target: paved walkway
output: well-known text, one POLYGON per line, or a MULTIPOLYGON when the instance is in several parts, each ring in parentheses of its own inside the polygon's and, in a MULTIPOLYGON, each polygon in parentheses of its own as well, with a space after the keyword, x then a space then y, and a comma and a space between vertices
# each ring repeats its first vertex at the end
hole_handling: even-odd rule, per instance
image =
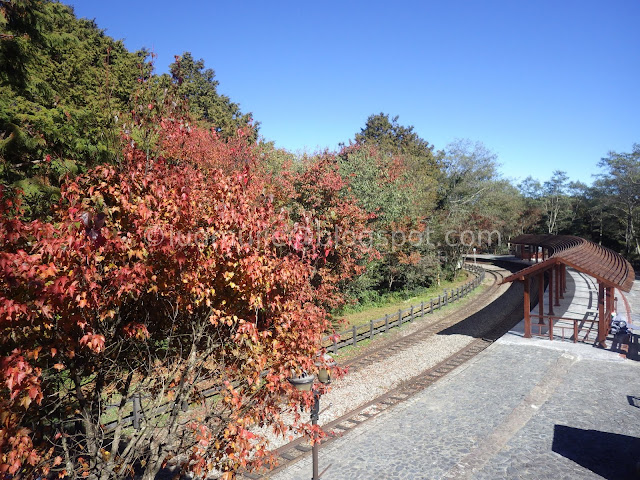
MULTIPOLYGON (((507 335, 469 362, 418 395, 354 429, 343 437, 322 447, 320 453, 320 472, 330 465, 322 480, 389 479, 592 479, 601 478, 614 479, 635 478, 636 464, 640 459, 640 363, 586 345, 557 341, 520 339, 517 335, 507 335)), ((306 458, 272 478, 278 480, 307 479, 311 477, 311 458, 306 458)), ((636 281, 629 303, 636 312, 640 312, 640 282, 636 281)))

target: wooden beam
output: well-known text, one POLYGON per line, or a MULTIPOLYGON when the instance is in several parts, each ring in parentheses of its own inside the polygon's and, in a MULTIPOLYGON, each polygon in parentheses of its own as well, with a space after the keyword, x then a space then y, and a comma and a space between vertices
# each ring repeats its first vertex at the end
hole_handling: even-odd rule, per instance
MULTIPOLYGON (((553 299, 554 285, 554 281, 553 276, 555 268, 556 267, 552 267, 548 272, 549 272, 549 282, 548 301, 549 305, 548 310, 548 314, 550 315, 554 315, 553 305, 554 303, 553 299)), ((550 326, 552 322, 550 318, 550 326)))
POLYGON ((598 284, 599 288, 598 295, 598 334, 596 342, 599 345, 603 348, 606 348, 605 318, 605 287, 600 281, 598 284))
POLYGON ((555 306, 559 306, 560 304, 559 300, 560 298, 560 281, 561 283, 560 267, 559 265, 555 265, 551 273, 556 275, 555 276, 555 280, 554 284, 555 288, 555 306))
POLYGON ((541 271, 538 275, 538 308, 539 320, 538 325, 545 325, 542 315, 544 315, 544 271, 541 271))
POLYGON ((531 338, 531 333, 530 300, 530 280, 527 276, 524 280, 524 338, 531 338))
POLYGON ((606 302, 607 300, 606 308, 606 312, 605 335, 609 333, 610 328, 612 319, 612 314, 614 307, 614 291, 613 287, 608 287, 606 290, 606 302))

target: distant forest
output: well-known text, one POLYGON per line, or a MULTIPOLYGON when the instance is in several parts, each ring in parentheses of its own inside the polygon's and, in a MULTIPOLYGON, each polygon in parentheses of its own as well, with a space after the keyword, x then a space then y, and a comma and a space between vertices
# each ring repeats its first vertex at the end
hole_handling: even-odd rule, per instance
MULTIPOLYGON (((397 247, 380 243, 377 256, 362 261, 363 273, 340 287, 354 300, 396 291, 411 292, 455 274, 461 257, 475 247, 481 251, 504 251, 509 238, 522 232, 578 235, 618 251, 637 264, 640 254, 637 229, 640 211, 640 145, 633 145, 630 152, 611 152, 599 162, 601 173, 591 186, 572 181, 561 169, 549 178, 540 180, 529 177, 517 186, 500 176, 497 156, 482 144, 463 139, 437 149, 396 117, 385 113, 373 113, 359 132, 353 133, 340 151, 296 155, 260 138, 258 123, 229 98, 219 93, 215 72, 187 51, 176 57, 169 74, 154 74, 153 57, 148 50, 129 52, 122 43, 109 37, 92 21, 76 18, 72 8, 56 2, 28 0, 2 3, 0 57, 0 180, 7 188, 18 189, 23 199, 23 217, 49 219, 52 206, 59 202, 62 183, 101 164, 119 164, 124 137, 151 152, 158 146, 156 127, 162 118, 187 115, 193 123, 211 130, 226 142, 245 134, 259 151, 260 168, 273 174, 275 191, 287 172, 306 175, 329 157, 335 166, 342 198, 352 200, 369 215, 368 227, 375 232, 428 232, 429 244, 397 247), (475 233, 500 231, 502 246, 475 233), (451 242, 465 232, 463 242, 451 242)), ((290 209, 297 202, 320 210, 331 207, 306 196, 303 185, 293 185, 297 198, 288 200, 290 209)))

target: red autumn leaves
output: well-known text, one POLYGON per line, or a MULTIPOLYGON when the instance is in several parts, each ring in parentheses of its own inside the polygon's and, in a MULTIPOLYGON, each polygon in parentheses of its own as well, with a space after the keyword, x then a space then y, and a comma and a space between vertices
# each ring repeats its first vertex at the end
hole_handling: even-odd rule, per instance
MULTIPOLYGON (((43 473, 73 465, 79 474, 87 471, 86 454, 63 452, 64 422, 44 422, 48 409, 54 408, 48 399, 69 382, 81 385, 69 393, 74 410, 99 425, 100 419, 89 406, 83 415, 87 384, 94 389, 121 388, 128 361, 139 361, 136 350, 122 346, 138 344, 153 350, 171 333, 191 332, 202 318, 217 332, 227 332, 229 355, 243 360, 227 363, 226 377, 262 388, 253 394, 248 411, 245 396, 233 382, 226 387, 230 394, 221 399, 243 414, 232 418, 217 439, 224 454, 217 459, 229 465, 266 454, 247 426, 277 420, 279 396, 289 390, 286 380, 293 367, 313 370, 312 360, 328 324, 327 310, 342 303, 340 286, 359 270, 358 261, 368 250, 360 244, 338 245, 329 236, 336 230, 362 231, 369 217, 352 200, 333 157, 327 155, 302 172, 286 168, 277 179, 262 169, 259 149, 243 134, 223 142, 215 132, 167 119, 157 126, 158 142, 155 156, 128 145, 120 164, 100 166, 64 184, 61 201, 51 221, 22 222, 13 199, 3 189, 0 206, 0 373, 3 383, 0 393, 0 470, 13 474, 21 469, 43 473), (198 232, 216 240, 205 243, 172 244, 168 239, 150 245, 144 234, 150 226, 191 234, 198 232), (41 432, 28 426, 42 423, 41 432), (308 235, 319 230, 330 235, 308 235)), ((167 375, 166 365, 154 363, 158 375, 167 375)), ((91 400, 100 403, 108 398, 97 392, 91 400)), ((208 432, 209 426, 199 423, 195 431, 208 432)), ((55 415, 66 415, 57 408, 55 415)))

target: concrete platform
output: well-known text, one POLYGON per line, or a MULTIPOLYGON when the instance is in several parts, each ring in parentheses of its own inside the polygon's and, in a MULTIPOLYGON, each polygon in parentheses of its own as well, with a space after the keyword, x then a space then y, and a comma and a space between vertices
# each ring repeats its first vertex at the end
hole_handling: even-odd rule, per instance
MULTIPOLYGON (((554 320, 553 341, 549 341, 549 333, 548 320, 545 320, 545 325, 539 325, 538 320, 534 315, 539 315, 539 306, 534 307, 531 311, 532 332, 533 338, 528 339, 524 338, 524 319, 506 334, 500 341, 516 344, 523 342, 544 348, 551 348, 563 350, 586 356, 614 360, 623 360, 620 356, 622 352, 619 340, 611 335, 607 339, 608 348, 604 350, 597 348, 586 350, 584 345, 570 345, 574 340, 574 319, 578 321, 578 342, 590 346, 594 345, 597 337, 598 305, 598 288, 597 279, 567 267, 566 272, 567 290, 563 299, 559 299, 560 306, 554 306, 554 315, 563 318, 554 320)), ((632 329, 639 323, 634 324, 630 305, 626 298, 629 294, 616 290, 617 306, 617 313, 625 319, 632 329)), ((640 299, 640 282, 635 282, 634 287, 637 291, 632 290, 631 295, 640 299)), ((548 303, 549 297, 547 288, 544 298, 544 314, 548 314, 548 303)), ((640 301, 637 307, 640 313, 640 301)))
MULTIPOLYGON (((424 391, 320 449, 320 472, 329 467, 322 480, 389 479, 614 479, 639 478, 636 465, 640 459, 640 363, 587 344, 543 339, 523 339, 520 328, 515 328, 479 355, 424 391)), ((589 279, 572 273, 563 314, 591 318, 597 307, 589 279)), ((306 458, 288 469, 272 477, 277 480, 311 479, 311 458, 306 458)), ((631 294, 626 296, 630 318, 640 312, 640 282, 636 281, 631 294)), ((621 296, 620 313, 625 300, 621 296)))
POLYGON ((488 262, 503 261, 511 263, 521 264, 527 266, 534 264, 536 262, 529 260, 524 260, 514 255, 506 255, 484 254, 476 254, 475 257, 473 254, 465 256, 465 263, 474 263, 474 258, 476 262, 488 262))
MULTIPOLYGON (((640 458, 640 363, 629 361, 610 361, 527 344, 510 344, 498 341, 469 363, 421 393, 322 448, 320 452, 320 472, 330 465, 322 480, 389 479, 593 479, 602 478, 615 479, 634 478, 636 465, 640 458)), ((307 458, 272 478, 279 480, 307 479, 311 477, 311 459, 307 458)))

